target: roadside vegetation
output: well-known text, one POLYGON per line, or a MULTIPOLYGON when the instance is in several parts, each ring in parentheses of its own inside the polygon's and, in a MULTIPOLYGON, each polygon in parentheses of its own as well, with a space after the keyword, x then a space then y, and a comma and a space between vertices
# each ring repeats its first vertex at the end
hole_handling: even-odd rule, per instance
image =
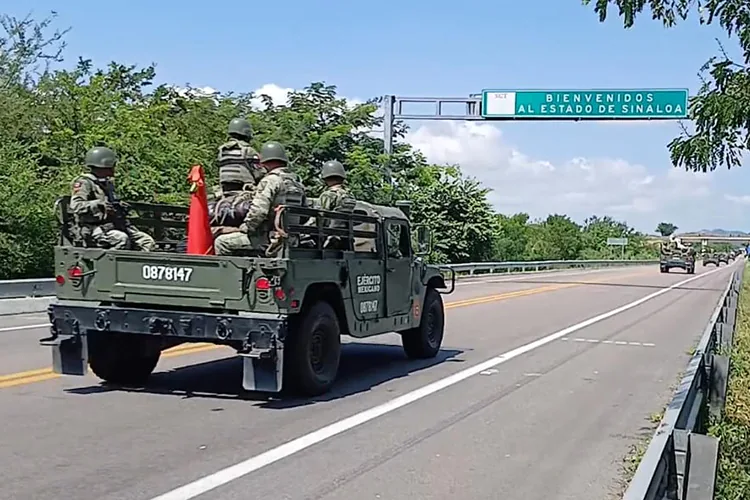
POLYGON ((358 198, 375 203, 390 203, 397 199, 412 199, 414 219, 431 227, 436 245, 430 261, 447 262, 620 258, 620 247, 606 247, 607 237, 627 237, 624 258, 654 258, 657 250, 626 223, 603 215, 593 216, 579 224, 564 214, 553 214, 544 219, 532 220, 527 213, 497 214, 487 200, 489 189, 464 174, 459 165, 434 165, 404 141, 406 126, 397 123, 395 154, 386 162, 382 140, 367 132, 383 127, 374 101, 353 106, 337 94, 335 87, 318 81, 289 96, 286 104, 276 106, 268 96, 256 96, 251 93, 217 93, 209 95, 196 89, 154 84, 157 68, 128 66, 113 62, 103 67, 65 52, 66 30, 54 31, 54 16, 38 20, 31 17, 20 19, 0 14, 0 249, 0 279, 50 276, 52 268, 52 246, 56 234, 52 208, 55 197, 69 194, 71 181, 82 169, 81 162, 86 150, 94 145, 110 145, 120 158, 115 179, 120 197, 130 201, 186 203, 188 199, 187 173, 190 166, 202 163, 212 184, 218 176, 214 165, 217 146, 224 141, 228 121, 237 115, 249 118, 255 130, 254 147, 270 139, 281 141, 287 148, 295 168, 314 197, 320 192, 319 167, 327 160, 338 159, 347 166, 351 190, 358 198))
POLYGON ((743 500, 750 499, 750 273, 749 266, 745 265, 742 290, 739 301, 737 324, 730 361, 729 385, 725 409, 722 421, 711 425, 708 433, 720 439, 720 450, 717 491, 715 496, 716 500, 743 500))
POLYGON ((668 28, 696 21, 707 29, 720 28, 725 34, 728 44, 717 41, 716 54, 710 58, 699 69, 700 89, 689 101, 689 122, 684 124, 681 134, 670 142, 668 146, 673 164, 688 171, 701 172, 712 171, 719 167, 740 168, 750 145, 750 122, 746 119, 750 105, 750 8, 746 0, 577 0, 585 6, 592 6, 601 23, 614 14, 619 15, 625 29, 631 28, 638 22, 643 23, 646 16, 668 28))

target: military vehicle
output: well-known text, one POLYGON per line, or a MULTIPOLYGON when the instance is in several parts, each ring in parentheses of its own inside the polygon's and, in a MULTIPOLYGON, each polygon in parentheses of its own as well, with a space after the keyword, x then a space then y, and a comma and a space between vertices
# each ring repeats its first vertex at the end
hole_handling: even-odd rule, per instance
POLYGON ((144 385, 164 350, 184 343, 206 342, 233 347, 243 360, 243 386, 246 390, 275 393, 287 388, 308 397, 328 392, 337 375, 341 352, 341 335, 362 338, 392 332, 400 333, 405 354, 410 358, 433 358, 439 353, 444 333, 444 308, 441 295, 454 292, 456 275, 450 268, 428 265, 419 257, 429 253, 432 241, 429 230, 409 224, 410 203, 400 202, 393 207, 358 202, 353 213, 328 212, 308 207, 282 206, 273 225, 282 242, 278 256, 270 257, 262 250, 239 256, 204 256, 181 253, 175 250, 184 233, 187 208, 130 203, 131 210, 140 216, 132 221, 140 230, 150 229, 158 244, 155 252, 95 248, 73 238, 67 196, 56 203, 61 235, 54 249, 57 303, 50 306, 51 337, 39 341, 52 349, 54 371, 61 374, 86 375, 88 367, 100 378, 112 384, 144 385), (316 225, 302 225, 313 217, 316 225))
POLYGON ((668 273, 671 268, 679 268, 685 270, 687 274, 695 274, 695 249, 689 245, 682 249, 674 245, 662 243, 660 251, 660 273, 668 273))
POLYGON ((719 263, 729 264, 729 258, 727 254, 728 253, 722 252, 718 254, 718 259, 719 263))
POLYGON ((703 259, 702 264, 705 268, 708 264, 713 264, 718 267, 719 266, 719 262, 717 253, 713 252, 709 252, 711 253, 706 253, 703 255, 703 259))

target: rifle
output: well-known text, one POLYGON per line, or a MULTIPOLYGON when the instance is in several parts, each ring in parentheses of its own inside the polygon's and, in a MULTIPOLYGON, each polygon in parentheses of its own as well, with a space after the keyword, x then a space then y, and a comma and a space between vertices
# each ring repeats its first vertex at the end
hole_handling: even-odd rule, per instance
POLYGON ((114 214, 110 221, 115 229, 125 232, 130 237, 132 237, 131 230, 131 224, 128 218, 130 207, 126 202, 123 202, 116 197, 113 184, 106 180, 103 186, 102 186, 108 201, 114 210, 114 214))

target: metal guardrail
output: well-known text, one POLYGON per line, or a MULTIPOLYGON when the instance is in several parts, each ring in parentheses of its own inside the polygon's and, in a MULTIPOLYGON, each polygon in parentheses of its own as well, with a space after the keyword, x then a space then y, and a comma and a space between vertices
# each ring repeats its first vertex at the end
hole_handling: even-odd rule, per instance
MULTIPOLYGON (((442 265, 442 267, 451 268, 458 274, 478 275, 502 272, 522 272, 572 268, 589 268, 634 265, 655 264, 659 260, 569 260, 563 261, 488 262, 453 264, 442 265)), ((31 279, 0 281, 0 299, 48 297, 55 294, 54 290, 55 282, 53 278, 44 278, 40 279, 31 279)))
POLYGON ((32 298, 53 296, 55 293, 54 289, 55 283, 55 279, 49 278, 47 279, 25 279, 0 281, 0 300, 14 298, 32 298))
POLYGON ((738 299, 742 285, 744 266, 733 272, 690 361, 678 388, 666 409, 663 417, 624 495, 622 500, 710 500, 714 498, 718 461, 719 443, 717 438, 706 435, 709 417, 720 418, 724 409, 729 373, 729 352, 732 346, 737 314, 738 299))
POLYGON ((559 260, 537 261, 495 262, 480 262, 442 265, 452 269, 457 273, 465 273, 471 275, 490 274, 500 272, 519 272, 538 271, 558 269, 590 268, 635 265, 641 265, 656 264, 660 261, 657 259, 649 260, 559 260))

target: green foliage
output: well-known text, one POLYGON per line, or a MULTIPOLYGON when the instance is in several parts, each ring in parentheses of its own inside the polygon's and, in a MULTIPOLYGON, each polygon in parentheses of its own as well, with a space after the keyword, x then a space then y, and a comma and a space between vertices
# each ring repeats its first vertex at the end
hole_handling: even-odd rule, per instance
POLYGON ((723 418, 718 422, 714 422, 709 429, 709 434, 720 438, 720 451, 717 490, 714 497, 718 500, 732 500, 746 498, 750 489, 750 271, 745 267, 743 284, 739 302, 737 323, 730 363, 730 370, 727 397, 723 418))
POLYGON ((662 236, 667 237, 673 234, 678 228, 677 226, 671 223, 662 222, 657 225, 656 231, 662 236))
POLYGON ((386 158, 382 142, 367 133, 382 126, 382 119, 376 116, 377 103, 373 101, 353 106, 337 94, 335 87, 318 82, 291 94, 283 105, 275 105, 269 96, 223 93, 206 95, 195 89, 179 90, 166 85, 154 86, 155 67, 126 66, 113 62, 103 68, 95 68, 90 60, 80 59, 72 68, 51 70, 48 64, 61 61, 64 32, 49 33, 52 18, 39 21, 0 16, 5 35, 0 35, 0 179, 0 279, 48 276, 52 268, 52 249, 56 236, 52 209, 55 198, 70 193, 71 181, 81 172, 84 153, 92 146, 105 145, 115 150, 119 159, 115 175, 119 197, 126 200, 185 204, 189 199, 186 177, 191 165, 203 164, 210 183, 218 178, 215 162, 217 147, 226 140, 227 125, 233 117, 246 117, 255 131, 251 142, 258 150, 268 139, 283 142, 295 169, 308 187, 311 196, 318 196, 323 186, 318 177, 323 163, 334 158, 347 166, 349 188, 357 198, 379 204, 391 204, 400 198, 413 201, 413 220, 434 230, 435 251, 428 258, 434 262, 460 262, 490 260, 536 260, 619 257, 619 250, 605 247, 606 236, 630 237, 625 257, 655 257, 643 238, 625 224, 606 217, 592 217, 581 227, 563 215, 552 215, 542 221, 530 221, 528 214, 497 215, 487 201, 488 188, 463 174, 459 166, 430 165, 421 153, 402 141, 407 128, 396 123, 394 153, 386 158))
MULTIPOLYGON (((691 171, 711 171, 724 164, 729 168, 741 166, 743 155, 750 143, 750 125, 747 119, 747 111, 750 107, 750 45, 750 6, 746 0, 594 0, 595 10, 601 22, 606 20, 609 4, 617 5, 626 29, 632 27, 636 19, 648 6, 654 20, 662 22, 668 28, 687 18, 691 12, 697 13, 701 25, 712 25, 718 23, 730 38, 735 38, 743 54, 741 62, 735 61, 720 46, 720 55, 710 58, 700 69, 702 85, 697 95, 690 98, 689 115, 695 126, 695 131, 691 133, 684 127, 681 136, 671 141, 668 146, 673 164, 691 171)), ((582 0, 584 5, 592 4, 592 0, 582 0)))

